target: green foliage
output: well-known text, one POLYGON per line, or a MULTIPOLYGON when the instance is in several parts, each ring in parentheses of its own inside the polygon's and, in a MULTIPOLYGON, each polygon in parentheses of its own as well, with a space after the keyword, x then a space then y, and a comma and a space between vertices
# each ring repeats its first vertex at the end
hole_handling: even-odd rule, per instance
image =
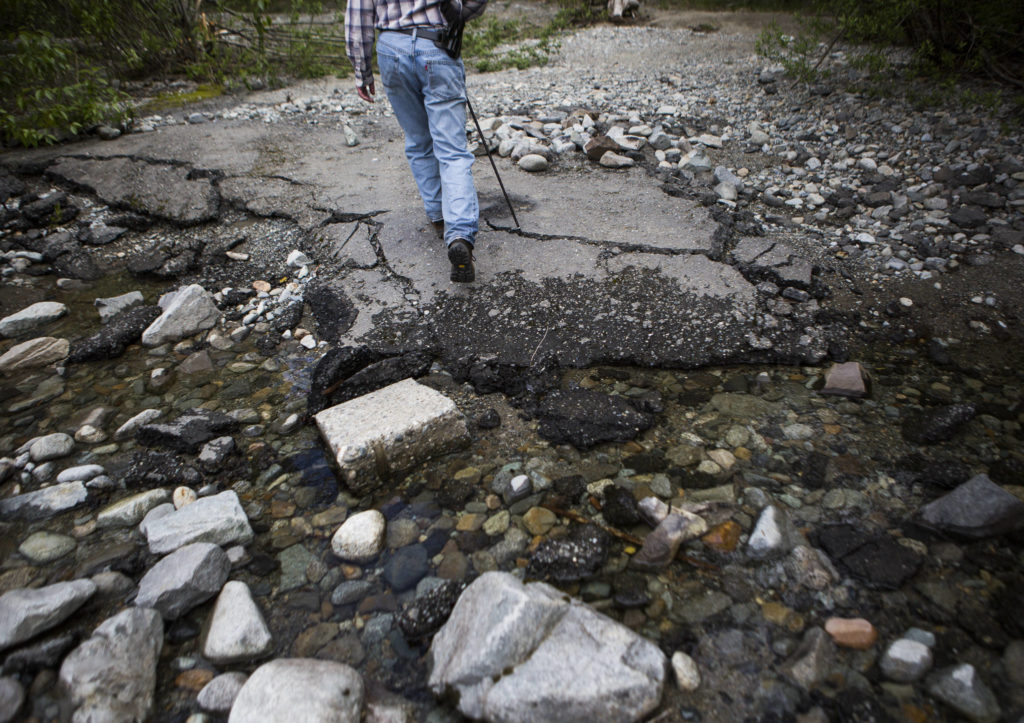
POLYGON ((514 20, 500 20, 486 17, 468 24, 463 39, 463 53, 467 63, 480 72, 494 71, 512 67, 522 69, 545 64, 550 54, 557 46, 554 36, 555 32, 551 25, 540 28, 525 26, 514 20), (510 49, 501 49, 510 45, 510 49))
POLYGON ((55 142, 61 138, 102 122, 119 122, 128 116, 122 95, 113 88, 101 71, 91 65, 81 62, 71 44, 41 31, 23 31, 8 39, 3 52, 4 73, 0 75, 0 134, 5 142, 29 146, 55 142))

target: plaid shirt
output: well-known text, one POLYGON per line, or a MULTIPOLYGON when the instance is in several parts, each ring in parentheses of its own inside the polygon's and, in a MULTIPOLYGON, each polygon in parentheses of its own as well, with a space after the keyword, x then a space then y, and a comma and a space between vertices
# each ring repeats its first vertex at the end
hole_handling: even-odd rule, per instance
MULTIPOLYGON (((444 27, 446 23, 439 7, 443 0, 348 0, 345 17, 347 54, 353 65, 357 84, 363 86, 372 81, 371 59, 374 40, 374 29, 393 30, 416 27, 444 27)), ((464 21, 474 18, 483 12, 487 0, 450 0, 456 8, 461 8, 461 14, 464 21)))

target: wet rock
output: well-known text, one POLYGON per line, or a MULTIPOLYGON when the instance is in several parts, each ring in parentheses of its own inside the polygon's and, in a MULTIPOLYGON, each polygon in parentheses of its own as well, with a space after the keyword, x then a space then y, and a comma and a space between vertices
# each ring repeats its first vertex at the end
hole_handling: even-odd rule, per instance
POLYGON ((89 495, 83 482, 69 482, 55 485, 35 491, 0 500, 0 519, 12 519, 37 520, 46 519, 66 510, 72 509, 84 503, 89 495))
MULTIPOLYGON (((127 310, 144 304, 144 298, 141 292, 137 291, 132 291, 115 297, 105 298, 97 298, 93 302, 98 311, 102 323, 107 323, 113 319, 122 312, 127 310)), ((158 307, 153 307, 156 312, 154 320, 159 313, 158 307)))
POLYGON ((307 721, 335 721, 339 723, 359 723, 363 705, 364 689, 361 677, 352 667, 336 662, 298 658, 274 660, 257 668, 242 687, 237 696, 228 719, 229 723, 273 723, 284 720, 307 721))
POLYGON ((584 449, 606 441, 626 442, 632 439, 654 423, 654 415, 640 411, 628 400, 585 389, 570 390, 557 390, 547 394, 538 409, 539 435, 556 444, 567 442, 584 449))
POLYGON ((478 428, 485 430, 498 428, 501 424, 501 418, 498 412, 494 409, 490 408, 476 418, 476 423, 478 428))
POLYGON ((171 511, 154 518, 153 511, 143 521, 142 531, 147 540, 150 552, 154 554, 164 554, 194 542, 211 542, 218 545, 229 545, 235 543, 246 544, 253 539, 253 531, 234 491, 226 491, 219 494, 201 498, 177 511, 171 511))
POLYGON ((181 548, 163 558, 146 573, 140 581, 134 605, 156 609, 166 621, 176 619, 219 592, 227 579, 231 565, 226 554, 220 547, 211 543, 194 543, 181 548))
POLYGON ((145 487, 195 485, 202 482, 202 475, 197 470, 174 455, 170 454, 146 451, 133 453, 123 476, 127 487, 145 487))
POLYGON ((858 362, 847 362, 839 364, 834 364, 826 374, 824 387, 820 390, 820 394, 854 397, 862 397, 867 393, 863 369, 858 362))
POLYGON ((0 203, 5 203, 8 199, 19 196, 25 193, 27 189, 24 183, 17 177, 4 170, 0 172, 0 203))
POLYGON ((1001 718, 1002 712, 997 700, 992 692, 981 679, 973 665, 963 663, 937 672, 928 677, 928 692, 974 722, 993 723, 1001 718))
POLYGON ((414 352, 400 356, 389 358, 370 364, 344 380, 329 397, 329 403, 335 405, 365 395, 406 379, 412 379, 422 376, 428 372, 432 362, 430 356, 421 352, 414 352))
POLYGON ((139 524, 149 511, 161 504, 166 502, 172 497, 166 489, 157 489, 135 494, 111 504, 97 514, 97 528, 102 529, 133 526, 139 524))
POLYGON ((30 639, 34 636, 61 623, 91 598, 96 592, 96 585, 88 580, 75 580, 70 582, 61 582, 35 589, 18 589, 9 591, 0 597, 0 651, 30 639))
POLYGON ((216 601, 202 647, 202 654, 215 664, 227 664, 252 660, 263 656, 271 651, 273 643, 271 634, 246 584, 240 581, 229 581, 223 587, 216 601))
POLYGON ((281 593, 298 588, 306 584, 308 580, 307 571, 316 558, 301 544, 293 544, 278 554, 278 559, 280 563, 281 576, 278 588, 281 593))
POLYGON ((906 440, 916 444, 932 444, 951 440, 962 425, 974 418, 977 409, 974 404, 955 404, 941 407, 921 414, 909 416, 902 426, 903 435, 906 440))
POLYGON ((48 301, 33 304, 15 313, 0 319, 0 335, 7 337, 14 337, 25 333, 45 324, 56 320, 67 314, 67 306, 63 303, 48 301))
POLYGON ((800 646, 788 660, 781 665, 781 672, 805 689, 810 689, 824 680, 830 671, 835 652, 833 643, 826 632, 820 628, 815 627, 808 630, 800 646))
POLYGON ((374 585, 372 582, 365 580, 353 580, 340 583, 333 591, 331 595, 331 603, 337 606, 348 605, 359 601, 366 597, 373 591, 374 585))
POLYGON ((443 395, 412 380, 405 380, 358 398, 320 412, 314 417, 321 434, 331 449, 345 481, 352 491, 361 494, 379 485, 382 479, 409 469, 432 456, 453 451, 468 443, 469 436, 464 417, 452 401, 443 395))
POLYGON ((236 447, 234 439, 229 436, 223 436, 212 440, 204 444, 199 454, 199 462, 206 471, 213 472, 219 470, 234 452, 236 447))
POLYGON ((331 548, 335 555, 343 560, 359 563, 372 561, 384 548, 386 541, 386 520, 378 510, 367 510, 351 516, 337 530, 331 540, 331 548))
POLYGON ((3 669, 4 673, 16 673, 33 672, 46 668, 57 668, 65 656, 78 642, 78 637, 72 632, 54 637, 49 637, 34 645, 23 645, 16 650, 7 654, 4 660, 3 669))
POLYGON ((228 714, 238 694, 248 679, 246 674, 239 672, 228 672, 217 676, 204 686, 197 697, 197 702, 202 709, 211 713, 228 714))
POLYGON ((628 491, 620 487, 612 485, 604 490, 604 502, 601 509, 602 515, 609 524, 618 527, 627 527, 637 524, 640 520, 640 515, 635 497, 628 491))
POLYGON ((422 545, 412 545, 396 550, 386 561, 383 568, 383 576, 394 592, 401 592, 412 587, 429 572, 429 565, 427 551, 422 545))
POLYGON ((112 318, 93 336, 76 341, 71 345, 69 353, 69 362, 78 363, 111 359, 123 355, 128 346, 139 341, 144 330, 149 327, 160 314, 159 306, 135 306, 117 314, 112 318))
POLYGON ((870 648, 878 638, 878 631, 870 622, 862 618, 855 618, 851 619, 834 617, 826 620, 824 628, 837 646, 863 650, 870 648))
POLYGON ((679 548, 684 542, 694 539, 706 533, 708 528, 704 518, 682 510, 672 510, 644 540, 643 547, 631 560, 631 565, 642 570, 656 570, 666 567, 674 560, 679 548))
POLYGON ((156 680, 157 661, 163 644, 163 624, 159 614, 154 610, 143 608, 129 608, 106 620, 97 627, 92 636, 72 652, 61 665, 59 679, 76 709, 73 719, 85 721, 146 720, 152 711, 156 680))
POLYGON ((172 422, 164 423, 150 423, 139 426, 136 431, 135 437, 140 444, 148 446, 160 446, 179 452, 194 454, 198 452, 203 444, 214 438, 237 429, 240 424, 232 417, 222 413, 200 408, 194 408, 188 410, 172 422))
POLYGON ((879 666, 882 672, 888 679, 898 682, 913 682, 920 679, 930 670, 933 660, 931 650, 926 644, 910 639, 902 638, 893 642, 886 650, 879 662, 879 666))
POLYGON ((908 548, 900 544, 890 536, 859 529, 851 525, 831 525, 817 532, 818 542, 832 560, 855 577, 867 583, 888 589, 897 589, 908 579, 916 573, 922 562, 921 557, 908 548))
POLYGON ((173 237, 169 239, 154 240, 147 248, 133 252, 126 265, 131 273, 141 276, 150 276, 164 280, 174 280, 198 268, 201 254, 205 246, 203 240, 187 237, 173 237))
POLYGON ((950 493, 930 503, 919 510, 918 515, 923 524, 939 530, 971 539, 981 539, 1007 533, 1024 526, 1024 502, 991 481, 987 475, 980 474, 963 483, 950 493))
POLYGON ((163 313, 143 332, 141 339, 144 346, 153 347, 164 343, 177 341, 214 326, 220 317, 220 313, 216 306, 211 294, 198 284, 193 284, 163 295, 158 302, 163 313))
POLYGON ((45 197, 31 202, 21 207, 21 212, 26 219, 35 226, 43 226, 65 224, 75 219, 81 211, 66 193, 56 192, 45 197))
POLYGON ((700 685, 701 681, 699 669, 695 661, 685 653, 681 651, 676 651, 671 658, 671 663, 677 683, 680 689, 687 692, 695 691, 700 685))
POLYGON ((570 582, 586 578, 597 572, 607 559, 608 549, 608 538, 606 533, 593 525, 573 526, 567 539, 544 540, 531 555, 527 568, 527 575, 531 577, 562 582, 570 582))
POLYGON ((798 534, 786 516, 778 506, 770 505, 763 510, 750 536, 748 543, 748 552, 752 557, 761 559, 785 554, 792 550, 797 541, 798 534))
POLYGON ((84 228, 79 232, 78 237, 80 242, 86 245, 93 246, 102 246, 111 243, 120 237, 129 230, 123 227, 109 226, 101 222, 98 222, 84 228))
POLYGON ((30 536, 19 546, 18 551, 35 565, 42 565, 57 560, 75 549, 78 543, 72 538, 67 536, 46 531, 37 531, 30 536))
POLYGON ((4 677, 0 679, 0 723, 8 723, 15 720, 25 700, 25 692, 23 687, 15 678, 9 677, 4 677))
POLYGON ((406 606, 398 617, 397 624, 407 639, 414 640, 430 636, 447 621, 465 585, 461 581, 448 580, 439 584, 428 592, 418 596, 413 602, 406 606))
POLYGON ((56 274, 63 277, 85 281, 96 281, 103 277, 104 273, 87 252, 80 250, 75 250, 63 254, 54 260, 53 269, 56 274))
POLYGON ((115 431, 114 436, 114 441, 121 441, 133 437, 140 426, 154 421, 163 415, 163 411, 156 409, 146 409, 130 418, 115 431))
POLYGON ((26 369, 45 366, 65 359, 68 355, 70 345, 68 340, 49 337, 40 337, 17 344, 6 351, 0 358, 0 372, 11 372, 26 369))
POLYGON ((480 576, 465 590, 446 624, 434 638, 429 652, 431 673, 428 683, 438 695, 452 689, 457 695, 459 709, 466 717, 489 720, 543 720, 569 715, 576 720, 639 720, 660 702, 667 661, 655 645, 577 601, 567 601, 561 592, 543 583, 523 584, 507 573, 490 572, 480 576))

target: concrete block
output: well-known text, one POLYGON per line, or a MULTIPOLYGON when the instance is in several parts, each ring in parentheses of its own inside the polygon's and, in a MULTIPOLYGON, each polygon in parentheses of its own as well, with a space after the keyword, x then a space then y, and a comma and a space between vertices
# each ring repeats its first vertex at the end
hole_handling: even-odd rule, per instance
POLYGON ((465 418, 452 401, 440 393, 409 378, 371 393, 324 410, 315 415, 317 426, 335 458, 344 481, 353 492, 361 494, 376 487, 392 475, 406 472, 429 458, 450 452, 468 443, 469 435, 465 418))

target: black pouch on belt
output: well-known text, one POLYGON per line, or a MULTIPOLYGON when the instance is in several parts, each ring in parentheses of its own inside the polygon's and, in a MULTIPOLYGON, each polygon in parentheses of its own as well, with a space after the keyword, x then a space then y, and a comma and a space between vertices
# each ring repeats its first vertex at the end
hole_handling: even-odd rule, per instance
POLYGON ((464 27, 464 22, 461 16, 461 3, 456 4, 450 0, 442 0, 439 6, 441 12, 447 23, 447 27, 441 32, 441 37, 434 42, 437 47, 443 50, 453 59, 458 59, 461 55, 462 40, 464 27))

